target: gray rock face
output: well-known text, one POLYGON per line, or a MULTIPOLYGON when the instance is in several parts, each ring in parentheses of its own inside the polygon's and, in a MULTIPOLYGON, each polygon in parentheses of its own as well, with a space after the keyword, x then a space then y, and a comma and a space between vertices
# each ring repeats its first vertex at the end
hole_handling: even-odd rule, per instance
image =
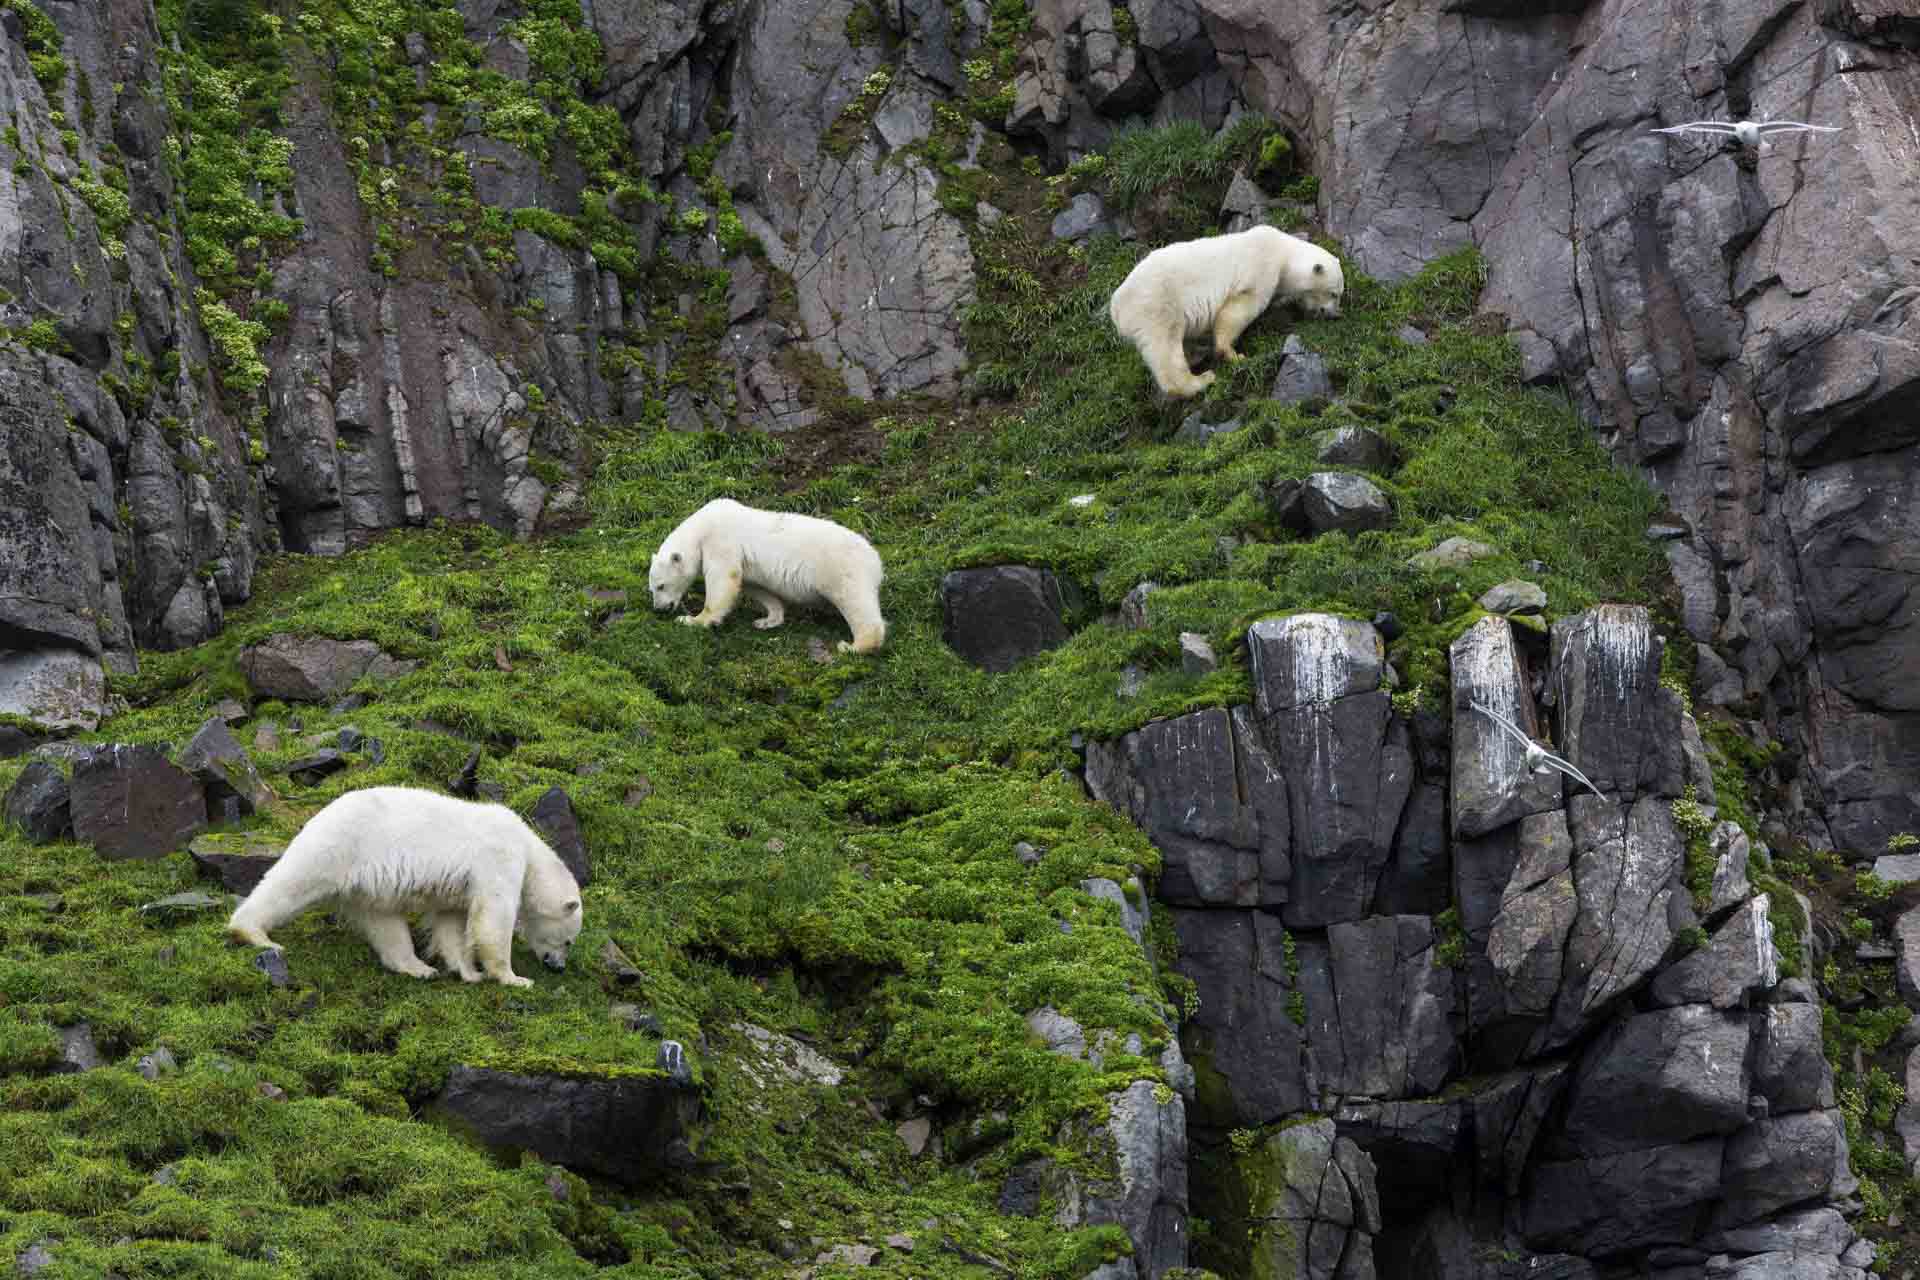
POLYGON ((1343 1095, 1387 1099, 1434 1094, 1456 1069, 1461 1054, 1452 1026, 1455 1004, 1453 971, 1435 961, 1433 927, 1424 916, 1400 916, 1333 924, 1322 941, 1308 939, 1298 943, 1299 984, 1305 995, 1308 1041, 1320 1088, 1343 1095))
POLYGON ((1604 1042, 1586 1055, 1574 1082, 1565 1128, 1566 1139, 1585 1155, 1602 1155, 1667 1145, 1709 1135, 1730 1133, 1746 1124, 1750 1083, 1745 1061, 1749 1030, 1745 1015, 1718 1012, 1702 1005, 1685 1005, 1625 1019, 1613 1029, 1604 1042))
POLYGON ((670 1170, 690 1164, 702 1111, 699 1093, 678 1080, 649 1077, 597 1080, 528 1075, 457 1065, 432 1106, 437 1115, 490 1148, 530 1150, 550 1161, 604 1176, 630 1186, 653 1183, 670 1170))
POLYGON ((24 767, 6 794, 4 809, 7 820, 21 828, 30 839, 38 843, 49 843, 72 831, 69 784, 61 770, 50 762, 35 760, 24 767))
POLYGON ((1005 672, 1032 655, 1057 647, 1067 639, 1061 587, 1051 571, 1016 564, 954 571, 942 578, 940 590, 944 621, 943 640, 967 660, 990 671, 1005 672))
POLYGON ((1259 1160, 1274 1176, 1261 1200, 1251 1206, 1255 1267, 1268 1274, 1297 1276, 1305 1280, 1335 1280, 1340 1277, 1373 1275, 1371 1238, 1383 1228, 1373 1160, 1350 1139, 1338 1135, 1334 1121, 1324 1119, 1281 1130, 1267 1138, 1259 1160))
POLYGON ((1720 1010, 1744 1004, 1751 996, 1772 987, 1778 980, 1777 957, 1773 946, 1768 894, 1755 896, 1733 914, 1705 946, 1662 972, 1651 985, 1653 1000, 1664 1005, 1704 1003, 1720 1010))
POLYGON ((1303 1055, 1307 1040, 1305 1028, 1291 1016, 1292 996, 1301 989, 1290 958, 1286 930, 1271 913, 1251 910, 1174 910, 1171 917, 1180 943, 1177 969, 1204 993, 1198 1008, 1182 1024, 1182 1046, 1185 1056, 1204 1077, 1217 1078, 1223 1098, 1203 1094, 1195 1110, 1196 1119, 1218 1128, 1265 1124, 1313 1106, 1316 1098, 1309 1092, 1303 1055))
POLYGON ((71 782, 71 812, 76 839, 92 844, 103 856, 113 860, 158 858, 185 846, 190 838, 207 826, 206 799, 197 779, 169 762, 159 750, 150 746, 113 745, 94 749, 76 761, 71 782))
POLYGON ((1649 1245, 1686 1243, 1693 1238, 1701 1211, 1717 1197, 1721 1180, 1723 1139, 1715 1137, 1698 1141, 1578 1159, 1542 1162, 1536 1169, 1522 1209, 1522 1234, 1535 1248, 1564 1248, 1573 1252, 1598 1255, 1649 1245))
POLYGON ((1103 1134, 1093 1133, 1090 1140, 1102 1146, 1109 1142, 1116 1158, 1112 1178, 1085 1178, 1068 1169, 1059 1189, 1063 1204, 1057 1220, 1064 1226, 1115 1224, 1125 1228, 1134 1245, 1133 1260, 1138 1276, 1156 1278, 1187 1264, 1187 1145, 1184 1100, 1176 1093, 1163 1103, 1157 1098, 1155 1081, 1141 1080, 1107 1097, 1108 1115, 1103 1134))
POLYGON ((1822 1016, 1819 1007, 1811 1003, 1775 1004, 1754 1015, 1752 1075, 1754 1090, 1768 1101, 1771 1114, 1778 1115, 1810 1109, 1830 1109, 1834 1104, 1832 1069, 1825 1057, 1821 1038, 1822 1016))
POLYGON ((1529 683, 1511 627, 1504 618, 1481 618, 1448 648, 1454 695, 1452 770, 1452 806, 1454 834, 1463 837, 1481 836, 1518 818, 1560 807, 1562 787, 1557 774, 1536 775, 1526 766, 1524 747, 1489 716, 1476 709, 1476 703, 1515 722, 1524 732, 1538 736, 1532 699, 1524 695, 1529 683))
POLYGON ((1248 708, 1211 710, 1151 724, 1116 741, 1089 743, 1086 776, 1091 794, 1130 816, 1154 841, 1164 860, 1158 891, 1163 900, 1180 905, 1277 905, 1286 901, 1290 876, 1290 810, 1285 781, 1263 746, 1248 708))

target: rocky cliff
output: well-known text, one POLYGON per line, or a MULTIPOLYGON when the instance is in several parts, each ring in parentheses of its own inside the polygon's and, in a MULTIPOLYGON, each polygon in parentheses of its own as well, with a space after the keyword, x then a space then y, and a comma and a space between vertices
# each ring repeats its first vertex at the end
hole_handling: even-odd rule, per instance
MULTIPOLYGON (((1772 951, 1832 954, 1756 857, 1861 859, 1920 826, 1914 390, 1916 19, 1870 2, 1255 4, 1226 0, 711 3, 316 1, 263 15, 224 0, 0 0, 0 709, 10 741, 97 727, 138 656, 215 639, 276 551, 344 555, 402 527, 480 521, 523 540, 588 516, 595 440, 613 429, 831 434, 890 405, 915 411, 1006 391, 995 343, 1044 347, 1054 336, 990 321, 1073 278, 1012 261, 995 228, 1044 206, 1083 272, 1091 233, 1149 241, 1183 225, 1177 191, 1141 200, 1091 180, 1139 124, 1221 127, 1263 116, 1280 130, 1208 223, 1276 205, 1247 178, 1308 174, 1290 214, 1325 230, 1368 277, 1391 282, 1467 245, 1485 262, 1479 329, 1513 336, 1526 381, 1565 392, 1620 466, 1642 469, 1669 505, 1655 527, 1676 588, 1668 636, 1638 608, 1568 610, 1544 641, 1500 619, 1463 627, 1432 678, 1448 706, 1396 705, 1385 637, 1359 621, 1260 621, 1245 633, 1247 688, 1093 737, 1086 782, 1153 838, 1182 972, 1200 997, 1181 1035, 1200 1073, 1190 1117, 1206 1149, 1194 1199, 1246 1231, 1254 1259, 1316 1275, 1580 1276, 1636 1265, 1674 1275, 1856 1274, 1845 1125, 1823 1049, 1813 969, 1782 981, 1772 951), (1713 770, 1689 705, 1721 726, 1765 809, 1743 825, 1716 821, 1713 770), (1805 119, 1842 128, 1752 150, 1651 127, 1712 117, 1805 119), (1555 742, 1595 789, 1532 774, 1476 702, 1555 742)), ((1184 1263, 1180 1101, 1118 1092, 1092 1138, 1153 1169, 1089 1199, 1051 1170, 1030 1171, 1089 1222, 1125 1222, 1141 1275, 1184 1263)), ((1371 405, 1417 441, 1459 394, 1435 368, 1371 405)), ((1133 553, 1087 529, 1070 560, 1112 606, 1133 553)), ((1248 518, 1182 568, 1295 529, 1291 508, 1248 518)), ((1065 419, 1054 448, 1096 453, 1140 423, 1065 419)), ((647 462, 723 487, 695 463, 736 456, 703 444, 647 462)), ((1224 391, 1184 431, 1229 431, 1224 391)), ((967 545, 1021 543, 1023 510, 967 545)), ((604 485, 595 516, 646 524, 604 485)), ((1251 617, 1300 607, 1272 593, 1235 606, 1251 617)), ((1432 624, 1464 619, 1437 587, 1432 624)), ((1323 363, 1304 401, 1334 394, 1323 363)))

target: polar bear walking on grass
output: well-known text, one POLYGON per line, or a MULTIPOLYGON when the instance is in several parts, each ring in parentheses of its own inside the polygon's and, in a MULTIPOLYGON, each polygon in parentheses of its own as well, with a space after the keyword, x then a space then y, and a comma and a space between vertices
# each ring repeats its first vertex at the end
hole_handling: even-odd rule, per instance
POLYGON ((804 515, 764 511, 724 498, 708 502, 674 529, 651 559, 649 585, 654 607, 662 611, 676 606, 696 577, 705 579, 705 607, 697 614, 680 616, 680 623, 713 628, 726 618, 743 592, 765 610, 753 626, 770 630, 783 624, 785 605, 831 604, 840 612, 852 632, 852 643, 839 642, 840 652, 873 653, 884 645, 886 629, 878 600, 884 565, 866 538, 833 522, 804 515))
POLYGON ((312 817, 231 917, 226 930, 236 941, 279 950, 266 932, 315 905, 329 901, 364 935, 387 970, 425 979, 438 973, 416 956, 407 920, 408 912, 425 912, 431 951, 471 983, 490 977, 507 986, 530 986, 532 981, 511 972, 512 938, 518 933, 551 970, 565 969, 569 948, 582 927, 582 906, 577 881, 560 859, 521 818, 505 806, 471 802, 413 788, 383 785, 341 795, 312 817))
POLYGON ((1242 359, 1233 343, 1274 299, 1295 304, 1308 313, 1337 318, 1344 292, 1344 276, 1338 259, 1321 247, 1263 224, 1241 232, 1164 245, 1141 260, 1113 294, 1108 310, 1118 332, 1138 349, 1163 394, 1181 399, 1199 394, 1215 380, 1214 371, 1193 375, 1183 349, 1184 338, 1211 333, 1216 354, 1226 362, 1242 359))

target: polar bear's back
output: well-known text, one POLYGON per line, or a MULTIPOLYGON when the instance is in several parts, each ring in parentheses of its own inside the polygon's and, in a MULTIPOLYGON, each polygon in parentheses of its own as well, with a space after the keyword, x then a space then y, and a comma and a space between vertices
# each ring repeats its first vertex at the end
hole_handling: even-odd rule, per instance
POLYGON ((716 499, 696 514, 708 517, 707 537, 722 537, 739 545, 746 579, 795 604, 816 603, 829 580, 851 576, 878 586, 885 572, 879 554, 864 536, 835 522, 803 514, 756 509, 729 499, 716 499))
POLYGON ((1295 239, 1267 225, 1242 231, 1164 245, 1143 258, 1115 291, 1109 305, 1110 318, 1122 336, 1132 338, 1143 323, 1154 325, 1178 315, 1188 335, 1207 333, 1221 305, 1234 294, 1253 294, 1263 305, 1279 283, 1288 258, 1284 243, 1295 239))
POLYGON ((416 788, 383 785, 341 795, 310 819, 254 892, 271 892, 276 878, 312 879, 330 884, 338 896, 418 908, 438 903, 464 903, 478 879, 508 881, 517 888, 530 864, 542 858, 559 861, 525 822, 505 806, 467 801, 416 788))

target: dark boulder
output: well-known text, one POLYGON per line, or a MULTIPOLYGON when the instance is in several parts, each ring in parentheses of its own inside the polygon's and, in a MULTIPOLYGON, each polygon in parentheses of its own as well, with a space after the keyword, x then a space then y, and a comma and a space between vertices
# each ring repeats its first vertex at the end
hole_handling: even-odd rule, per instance
POLYGON ((220 820, 230 807, 238 810, 234 816, 246 816, 265 809, 273 801, 273 793, 262 779, 247 753, 234 737, 226 721, 217 716, 206 721, 178 756, 178 764, 199 779, 206 792, 210 818, 220 820))
POLYGON ((71 786, 71 811, 76 838, 91 844, 109 859, 153 859, 178 850, 207 825, 206 801, 201 785, 192 775, 172 764, 157 747, 118 745, 95 748, 75 762, 71 786))
POLYGON ((1058 580, 1052 572, 1019 564, 950 571, 939 586, 943 613, 943 640, 966 660, 991 672, 1005 672, 1030 656, 1063 645, 1069 636, 1064 620, 1064 597, 1058 580))
POLYGON ((240 651, 239 666, 255 699, 275 698, 284 701, 324 702, 339 697, 364 676, 382 681, 408 673, 418 664, 389 657, 372 640, 341 641, 323 637, 279 633, 240 651))
POLYGON ((655 1182, 664 1174, 690 1165, 701 1112, 700 1094, 686 1084, 661 1074, 600 1079, 523 1074, 461 1065, 455 1066, 432 1107, 436 1114, 492 1150, 530 1150, 546 1160, 633 1186, 655 1182))
POLYGON ((556 785, 542 795, 529 815, 530 823, 542 836, 572 874, 580 887, 585 888, 591 881, 590 859, 581 828, 570 798, 565 790, 556 785))
POLYGON ((7 793, 4 806, 6 818, 19 827, 36 843, 51 843, 71 833, 70 789, 66 777, 57 766, 45 760, 34 760, 24 767, 7 793))

